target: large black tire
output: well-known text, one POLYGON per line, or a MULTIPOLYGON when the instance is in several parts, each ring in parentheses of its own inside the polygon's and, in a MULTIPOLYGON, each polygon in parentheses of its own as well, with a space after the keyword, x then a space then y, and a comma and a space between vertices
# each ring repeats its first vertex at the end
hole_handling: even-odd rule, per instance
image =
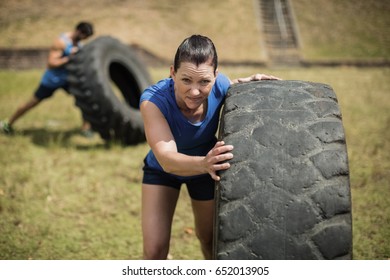
POLYGON ((232 86, 228 93, 222 115, 220 137, 226 143, 234 145, 234 158, 230 161, 231 168, 221 173, 221 180, 216 186, 216 207, 214 249, 214 258, 219 259, 352 259, 352 235, 351 205, 347 151, 341 116, 336 97, 331 87, 321 84, 299 81, 262 81, 232 86))
POLYGON ((103 36, 97 38, 84 46, 75 56, 67 66, 68 72, 69 91, 76 98, 76 104, 81 110, 84 119, 90 122, 93 130, 98 132, 104 140, 119 140, 125 145, 136 144, 145 140, 143 122, 139 110, 139 101, 143 90, 151 84, 151 79, 145 67, 138 59, 136 55, 130 47, 111 37, 107 36, 103 36), (124 102, 115 94, 112 82, 116 85, 123 97, 124 102))

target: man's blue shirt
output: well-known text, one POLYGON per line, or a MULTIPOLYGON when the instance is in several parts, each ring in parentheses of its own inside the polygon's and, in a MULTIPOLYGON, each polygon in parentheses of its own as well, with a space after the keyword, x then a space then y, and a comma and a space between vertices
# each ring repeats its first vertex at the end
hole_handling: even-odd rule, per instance
MULTIPOLYGON (((47 87, 52 88, 59 88, 65 86, 67 83, 67 72, 64 66, 61 66, 61 67, 49 69, 46 69, 45 73, 44 73, 42 78, 41 83, 47 87)), ((65 48, 63 52, 62 57, 69 56, 73 47, 73 43, 71 39, 64 34, 62 34, 61 37, 64 40, 65 44, 65 48)), ((79 43, 78 47, 82 46, 79 43)))

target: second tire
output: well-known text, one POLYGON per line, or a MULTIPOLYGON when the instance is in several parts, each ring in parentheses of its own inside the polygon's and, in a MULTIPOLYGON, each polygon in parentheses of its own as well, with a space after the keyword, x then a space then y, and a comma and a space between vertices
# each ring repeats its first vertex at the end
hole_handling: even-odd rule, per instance
POLYGON ((140 61, 133 50, 128 46, 123 44, 117 39, 107 36, 103 36, 97 38, 84 46, 74 57, 67 67, 68 73, 69 90, 76 100, 76 104, 81 110, 84 119, 91 123, 92 129, 98 132, 104 140, 117 140, 126 145, 136 144, 145 140, 143 122, 139 110, 139 104, 140 97, 144 89, 152 84, 150 76, 145 67, 140 61), (115 93, 115 85, 119 92, 115 93))

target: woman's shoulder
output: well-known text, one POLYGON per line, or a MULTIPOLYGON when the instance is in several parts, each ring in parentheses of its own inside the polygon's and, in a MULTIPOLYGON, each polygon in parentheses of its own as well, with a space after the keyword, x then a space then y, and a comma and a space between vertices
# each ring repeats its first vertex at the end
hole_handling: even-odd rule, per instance
POLYGON ((227 86, 227 87, 230 86, 230 80, 226 75, 222 73, 218 73, 216 80, 216 83, 220 85, 227 86))
POLYGON ((172 83, 172 79, 171 78, 167 78, 162 80, 161 80, 145 89, 141 97, 144 98, 150 98, 157 95, 164 96, 168 93, 172 83))
POLYGON ((169 111, 169 107, 175 102, 174 99, 174 95, 170 94, 173 89, 173 83, 171 78, 168 78, 161 80, 155 84, 145 89, 141 96, 140 100, 140 104, 145 101, 149 101, 153 103, 160 109, 163 114, 168 111, 169 111))
POLYGON ((218 92, 222 94, 222 95, 226 94, 227 91, 230 86, 230 80, 227 76, 222 73, 218 73, 216 80, 215 85, 216 92, 218 92))
POLYGON ((228 78, 224 73, 218 72, 217 79, 228 79, 228 78))

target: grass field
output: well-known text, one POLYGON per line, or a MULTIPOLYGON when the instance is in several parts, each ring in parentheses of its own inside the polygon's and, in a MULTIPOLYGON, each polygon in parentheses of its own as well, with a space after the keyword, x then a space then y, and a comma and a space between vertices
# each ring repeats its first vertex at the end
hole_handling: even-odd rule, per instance
MULTIPOLYGON (((140 223, 140 193, 142 160, 148 149, 146 144, 130 147, 115 145, 107 148, 97 135, 92 139, 85 139, 78 134, 80 115, 72 97, 59 91, 54 97, 41 105, 15 124, 16 134, 10 137, 0 134, 0 259, 140 259, 142 255, 142 243, 140 223)), ((266 72, 286 79, 303 80, 327 83, 333 87, 339 99, 346 134, 349 157, 353 214, 353 251, 355 259, 390 259, 390 100, 389 68, 311 68, 281 69, 221 68, 220 71, 232 77, 244 76, 256 72, 266 72)), ((31 95, 40 78, 41 70, 25 71, 0 71, 0 119, 8 117, 18 105, 31 95)), ((176 211, 170 254, 173 259, 202 259, 193 228, 193 221, 187 193, 183 191, 176 211)), ((168 69, 152 68, 151 73, 154 81, 167 76, 168 69)))
MULTIPOLYGON (((0 259, 139 259, 143 256, 140 222, 140 187, 142 160, 149 147, 144 143, 131 148, 113 144, 109 149, 96 135, 92 140, 79 136, 80 114, 71 97, 59 91, 55 97, 39 106, 16 124, 16 134, 11 137, 0 134, 0 259)), ((120 0, 86 1, 68 0, 65 9, 55 1, 37 0, 20 0, 16 1, 0 1, 0 47, 15 47, 20 48, 47 47, 59 33, 71 29, 80 19, 94 22, 97 35, 111 35, 128 44, 138 44, 160 57, 170 60, 178 45, 187 36, 194 33, 206 34, 215 42, 221 60, 258 62, 265 60, 257 13, 254 8, 257 1, 220 0, 216 1, 186 0, 120 0)), ((233 78, 259 72, 266 72, 287 79, 307 80, 330 84, 338 95, 346 133, 350 167, 353 215, 353 251, 355 259, 390 259, 390 98, 390 68, 326 68, 258 69, 243 67, 219 69, 233 78)), ((390 24, 390 1, 372 0, 292 0, 302 40, 301 57, 310 60, 357 59, 390 59, 388 28, 390 24)), ((18 105, 31 95, 39 81, 43 70, 17 71, 0 70, 0 119, 8 117, 18 105)), ((198 259, 202 258, 193 229, 193 221, 187 192, 183 190, 175 216, 170 255, 172 259, 198 259)), ((152 68, 151 73, 155 81, 168 75, 168 69, 152 68)))
POLYGON ((318 0, 314 1, 306 0, 292 0, 292 2, 298 23, 302 41, 302 54, 305 59, 311 60, 324 60, 328 59, 335 60, 339 59, 343 60, 360 59, 358 60, 381 58, 390 58, 390 38, 388 35, 388 31, 390 24, 390 2, 385 0, 346 0, 342 1, 336 0, 318 0))

